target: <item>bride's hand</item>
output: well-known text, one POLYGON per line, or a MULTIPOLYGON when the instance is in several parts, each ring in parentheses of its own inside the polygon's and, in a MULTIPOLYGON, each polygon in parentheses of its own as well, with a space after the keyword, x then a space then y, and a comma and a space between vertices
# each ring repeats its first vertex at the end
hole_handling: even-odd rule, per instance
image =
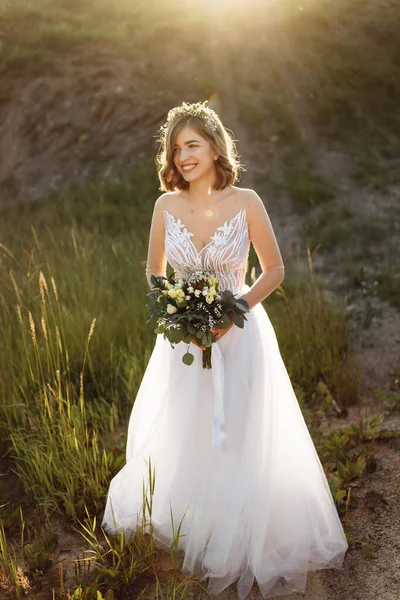
POLYGON ((212 334, 216 337, 217 341, 221 341, 219 340, 229 331, 233 324, 232 319, 231 317, 231 321, 227 328, 215 328, 211 329, 212 334))
MULTIPOLYGON (((229 331, 233 324, 232 317, 230 314, 230 323, 227 328, 213 328, 211 329, 211 333, 213 334, 217 341, 221 341, 219 340, 229 331)), ((195 336, 192 336, 192 340, 194 344, 195 342, 195 336)), ((201 349, 205 349, 205 347, 201 346, 198 347, 201 349)))

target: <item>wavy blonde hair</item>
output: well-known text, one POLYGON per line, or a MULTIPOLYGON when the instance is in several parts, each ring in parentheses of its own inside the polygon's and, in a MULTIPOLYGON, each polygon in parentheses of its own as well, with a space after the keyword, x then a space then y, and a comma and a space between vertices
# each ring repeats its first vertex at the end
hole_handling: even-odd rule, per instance
MULTIPOLYGON (((177 134, 185 127, 189 127, 202 137, 210 142, 212 149, 219 155, 215 163, 217 177, 215 186, 218 191, 238 181, 240 172, 244 168, 238 159, 238 154, 231 132, 224 127, 218 116, 214 113, 215 128, 210 127, 203 118, 186 113, 176 115, 172 121, 160 129, 158 141, 160 145, 159 151, 156 157, 156 161, 161 191, 168 192, 188 189, 189 185, 178 171, 173 161, 173 150, 177 134)), ((185 103, 185 107, 190 106, 185 103)))

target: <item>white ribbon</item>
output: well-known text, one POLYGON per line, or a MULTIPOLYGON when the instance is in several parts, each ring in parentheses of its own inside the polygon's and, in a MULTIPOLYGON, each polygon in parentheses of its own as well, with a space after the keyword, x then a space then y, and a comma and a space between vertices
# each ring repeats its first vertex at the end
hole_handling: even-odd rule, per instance
POLYGON ((225 419, 223 402, 224 394, 224 360, 223 355, 217 342, 212 345, 212 374, 214 389, 213 427, 212 436, 212 450, 225 449, 226 432, 222 431, 222 426, 225 425, 225 419))

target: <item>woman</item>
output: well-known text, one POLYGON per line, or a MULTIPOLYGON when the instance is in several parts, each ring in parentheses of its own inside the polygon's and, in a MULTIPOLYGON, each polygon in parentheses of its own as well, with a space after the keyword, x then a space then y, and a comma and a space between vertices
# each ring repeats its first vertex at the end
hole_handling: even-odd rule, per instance
POLYGON ((332 567, 341 568, 348 545, 326 478, 300 409, 280 353, 274 330, 261 302, 279 286, 284 276, 282 257, 264 204, 254 191, 234 186, 240 168, 234 143, 215 112, 206 103, 184 104, 169 112, 167 122, 161 129, 161 144, 158 163, 162 194, 155 203, 150 231, 146 275, 151 287, 151 275, 165 276, 167 260, 179 275, 185 276, 200 268, 210 271, 220 280, 220 290, 227 289, 246 300, 250 309, 243 329, 231 323, 228 328, 212 330, 218 341, 213 344, 213 369, 202 369, 201 347, 191 344, 195 360, 191 366, 183 365, 184 343, 172 348, 169 341, 159 335, 138 392, 129 423, 127 447, 127 463, 111 482, 103 523, 108 531, 134 532, 142 503, 142 479, 146 479, 149 457, 156 470, 152 517, 155 537, 168 548, 181 521, 179 547, 184 553, 182 572, 209 578, 208 588, 214 595, 236 580, 240 599, 247 597, 255 578, 265 598, 305 590, 307 571, 332 567), (250 242, 254 245, 263 272, 251 287, 244 283, 250 242), (217 403, 222 410, 218 442, 214 443, 213 428, 217 403))

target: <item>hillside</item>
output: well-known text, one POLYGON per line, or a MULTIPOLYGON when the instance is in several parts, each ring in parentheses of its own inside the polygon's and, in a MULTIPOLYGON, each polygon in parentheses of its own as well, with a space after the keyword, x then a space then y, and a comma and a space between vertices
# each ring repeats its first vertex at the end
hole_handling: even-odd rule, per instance
MULTIPOLYGON (((389 333, 398 325, 390 307, 399 308, 398 282, 399 248, 400 78, 400 2, 392 0, 378 2, 354 0, 291 2, 265 2, 207 4, 183 4, 183 10, 176 10, 175 3, 159 1, 149 8, 146 2, 77 2, 72 0, 2 1, 0 13, 1 52, 0 57, 0 186, 2 207, 42 201, 56 193, 84 183, 122 177, 144 164, 152 172, 156 130, 170 107, 181 102, 214 97, 215 106, 234 133, 247 170, 241 183, 258 189, 275 220, 283 252, 289 252, 296 239, 317 250, 314 265, 342 293, 350 294, 349 306, 370 322, 388 307, 389 333), (365 306, 366 289, 374 295, 365 306)), ((392 339, 386 361, 395 355, 392 339)))

